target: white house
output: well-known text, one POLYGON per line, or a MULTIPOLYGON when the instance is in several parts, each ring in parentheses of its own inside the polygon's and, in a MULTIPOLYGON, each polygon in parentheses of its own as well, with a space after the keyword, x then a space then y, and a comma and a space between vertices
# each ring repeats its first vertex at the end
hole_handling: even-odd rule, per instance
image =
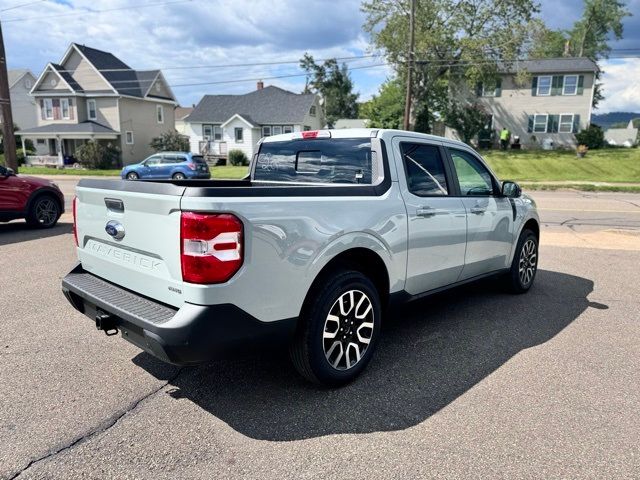
POLYGON ((241 149, 250 159, 255 152, 257 143, 262 137, 272 135, 297 131, 321 129, 325 123, 317 94, 298 94, 273 86, 264 87, 262 82, 258 82, 257 90, 243 95, 205 95, 185 120, 185 132, 190 138, 191 151, 200 153, 211 158, 227 158, 228 151, 241 149))

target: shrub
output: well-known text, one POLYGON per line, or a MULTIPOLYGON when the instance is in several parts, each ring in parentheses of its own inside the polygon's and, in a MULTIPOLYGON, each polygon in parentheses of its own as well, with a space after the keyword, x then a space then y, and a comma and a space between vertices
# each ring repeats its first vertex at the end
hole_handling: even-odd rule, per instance
POLYGON ((164 133, 159 137, 153 139, 150 145, 156 152, 167 151, 173 151, 188 152, 190 151, 189 138, 186 136, 181 134, 175 130, 171 131, 168 131, 164 133))
POLYGON ((578 144, 587 146, 590 149, 595 149, 602 148, 605 144, 604 134, 603 130, 599 127, 595 125, 591 125, 587 128, 575 134, 575 137, 578 144))
POLYGON ((85 167, 91 169, 109 169, 118 166, 120 153, 118 148, 110 143, 106 145, 93 141, 89 141, 76 150, 76 156, 81 164, 85 167))
POLYGON ((246 154, 241 150, 233 150, 229 151, 228 156, 229 164, 236 166, 245 166, 249 164, 248 158, 246 154))

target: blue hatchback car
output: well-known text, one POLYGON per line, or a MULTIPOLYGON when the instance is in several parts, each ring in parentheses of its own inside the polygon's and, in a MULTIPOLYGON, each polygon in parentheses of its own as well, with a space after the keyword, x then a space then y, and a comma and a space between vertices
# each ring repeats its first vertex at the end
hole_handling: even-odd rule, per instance
POLYGON ((129 180, 148 179, 173 179, 177 180, 188 179, 207 179, 212 178, 207 164, 202 155, 196 155, 186 152, 161 152, 152 155, 141 162, 137 164, 128 165, 122 169, 121 178, 129 180))

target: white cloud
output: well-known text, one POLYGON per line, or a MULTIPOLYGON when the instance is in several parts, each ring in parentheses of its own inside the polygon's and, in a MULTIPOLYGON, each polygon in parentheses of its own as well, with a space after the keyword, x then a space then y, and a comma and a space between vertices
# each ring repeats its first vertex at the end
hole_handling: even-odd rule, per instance
POLYGON ((602 79, 605 98, 601 103, 596 113, 605 113, 613 111, 629 111, 640 112, 640 58, 630 58, 623 60, 613 60, 602 63, 602 68, 604 72, 602 79))

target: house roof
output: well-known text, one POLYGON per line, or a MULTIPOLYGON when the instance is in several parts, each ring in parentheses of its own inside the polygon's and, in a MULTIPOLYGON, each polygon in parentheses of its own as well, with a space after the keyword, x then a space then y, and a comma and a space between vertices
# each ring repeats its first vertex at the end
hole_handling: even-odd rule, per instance
POLYGON ((504 66, 500 69, 502 73, 511 73, 522 70, 526 70, 530 73, 562 73, 585 72, 595 72, 599 70, 597 64, 589 58, 583 57, 564 57, 560 58, 556 58, 516 61, 508 65, 504 66))
POLYGON ((8 79, 9 89, 24 76, 28 74, 34 75, 27 69, 13 69, 7 71, 8 75, 8 79))
POLYGON ((118 135, 118 132, 110 128, 92 121, 87 121, 76 124, 52 124, 20 130, 17 134, 81 134, 113 134, 118 135))
POLYGON ((175 110, 175 116, 176 120, 182 120, 186 117, 191 114, 194 109, 193 107, 182 107, 178 106, 175 110))
POLYGON ((50 63, 51 66, 59 76, 63 78, 70 87, 75 91, 83 91, 79 84, 75 80, 69 72, 65 71, 64 67, 58 64, 50 63))
POLYGON ((283 124, 301 124, 316 98, 315 94, 298 94, 273 86, 269 86, 243 95, 205 95, 191 113, 185 120, 191 122, 206 122, 222 124, 237 114, 249 122, 256 125, 283 124))

